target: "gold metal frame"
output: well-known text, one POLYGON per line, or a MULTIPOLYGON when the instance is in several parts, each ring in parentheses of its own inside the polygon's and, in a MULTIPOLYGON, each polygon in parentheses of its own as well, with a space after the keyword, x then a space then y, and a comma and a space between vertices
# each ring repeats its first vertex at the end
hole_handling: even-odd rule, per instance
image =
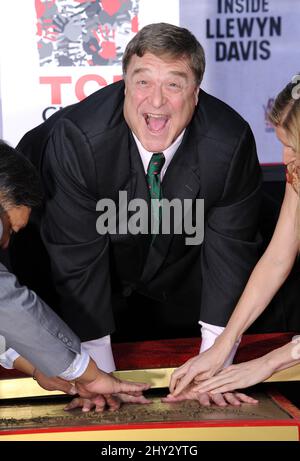
POLYGON ((298 428, 296 424, 289 426, 262 426, 255 426, 203 427, 181 427, 180 429, 168 427, 164 428, 131 429, 109 430, 70 431, 56 432, 0 435, 0 441, 111 441, 148 441, 232 441, 295 441, 299 442, 298 428))
MULTIPOLYGON (((22 378, 6 379, 0 380, 0 399, 37 397, 62 394, 62 392, 56 391, 47 391, 40 387, 37 382, 30 377, 26 378, 22 378)), ((150 383, 153 388, 161 388, 168 387, 171 374, 174 370, 174 368, 162 368, 158 369, 152 369, 130 370, 118 371, 113 374, 122 379, 133 381, 150 383)), ((276 373, 266 380, 266 382, 277 382, 300 381, 300 363, 290 368, 276 373)))

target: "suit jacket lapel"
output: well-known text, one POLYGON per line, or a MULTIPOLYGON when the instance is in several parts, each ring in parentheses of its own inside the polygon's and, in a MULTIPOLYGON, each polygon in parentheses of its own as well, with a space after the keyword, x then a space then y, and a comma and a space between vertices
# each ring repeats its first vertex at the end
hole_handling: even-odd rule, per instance
POLYGON ((132 173, 136 176, 135 187, 131 198, 140 198, 144 200, 150 205, 150 199, 146 177, 143 164, 138 149, 131 132, 130 131, 129 138, 129 147, 131 167, 132 173))
MULTIPOLYGON (((130 156, 131 168, 131 176, 130 183, 128 191, 128 201, 136 198, 141 199, 147 204, 147 209, 150 210, 150 199, 146 177, 143 164, 136 144, 133 137, 131 131, 128 138, 130 156)), ((147 257, 148 252, 151 241, 151 235, 147 234, 139 234, 136 236, 131 234, 132 241, 136 247, 137 246, 140 253, 141 260, 143 264, 147 257)), ((128 212, 128 217, 132 216, 135 212, 128 212)), ((149 212, 147 217, 150 218, 149 212)))

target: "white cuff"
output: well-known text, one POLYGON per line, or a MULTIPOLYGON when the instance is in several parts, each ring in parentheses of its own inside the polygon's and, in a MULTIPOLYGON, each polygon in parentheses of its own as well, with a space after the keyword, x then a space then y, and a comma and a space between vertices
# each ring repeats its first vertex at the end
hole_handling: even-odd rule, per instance
MULTIPOLYGON (((207 350, 212 346, 219 335, 224 331, 225 327, 220 327, 215 325, 204 323, 206 322, 198 321, 201 326, 201 334, 202 338, 201 345, 199 354, 207 350)), ((235 343, 225 362, 224 363, 223 368, 225 368, 232 364, 236 352, 242 338, 239 338, 235 343)))
POLYGON ((82 342, 82 349, 86 350, 91 358, 96 362, 98 368, 108 373, 116 370, 115 364, 112 352, 110 335, 94 340, 82 342))
POLYGON ((74 360, 68 368, 62 373, 58 376, 61 378, 68 381, 71 381, 77 378, 83 374, 87 367, 89 363, 90 358, 88 354, 83 348, 81 354, 76 354, 76 356, 74 360))
POLYGON ((14 350, 10 348, 0 355, 0 365, 5 368, 8 369, 13 369, 14 367, 14 361, 21 355, 14 350))
POLYGON ((202 339, 201 343, 200 352, 201 353, 205 351, 211 347, 214 343, 217 337, 223 332, 225 328, 199 321, 199 323, 201 326, 201 335, 202 339))

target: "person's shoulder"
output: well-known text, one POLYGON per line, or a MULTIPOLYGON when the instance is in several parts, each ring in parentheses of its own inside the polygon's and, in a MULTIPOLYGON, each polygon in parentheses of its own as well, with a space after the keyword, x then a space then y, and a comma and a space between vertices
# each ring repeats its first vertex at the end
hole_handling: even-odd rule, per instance
MULTIPOLYGON (((48 144, 50 138, 59 139, 66 136, 75 139, 77 135, 85 139, 89 139, 89 143, 98 143, 100 141, 105 144, 107 136, 111 135, 114 140, 116 137, 116 133, 122 133, 124 129, 123 105, 124 99, 124 81, 119 81, 100 89, 83 100, 79 102, 56 111, 51 117, 25 134, 18 144, 17 149, 29 158, 34 165, 39 169, 41 160, 46 152, 48 144)), ((62 149, 61 157, 64 151, 62 149)))
POLYGON ((250 130, 248 122, 234 109, 226 103, 202 90, 201 89, 199 96, 199 102, 197 107, 196 116, 198 123, 202 125, 202 129, 204 129, 207 136, 224 142, 235 142, 246 130, 250 130))
POLYGON ((37 139, 43 140, 45 143, 51 134, 63 125, 67 125, 76 127, 87 135, 92 137, 95 134, 106 130, 120 123, 123 119, 124 85, 124 81, 119 81, 103 88, 93 93, 80 102, 67 106, 59 110, 41 124, 34 128, 25 135, 20 144, 27 144, 37 139))
POLYGON ((60 122, 68 121, 75 125, 89 137, 93 137, 96 133, 100 133, 117 125, 123 120, 124 86, 124 81, 119 81, 100 89, 83 100, 62 111, 63 112, 59 118, 60 122))
POLYGON ((67 112, 65 116, 69 119, 76 123, 84 125, 88 125, 88 123, 95 123, 98 127, 105 127, 113 125, 118 122, 120 117, 123 113, 124 95, 124 81, 120 81, 115 83, 108 85, 92 94, 77 104, 73 105, 72 109, 67 112))

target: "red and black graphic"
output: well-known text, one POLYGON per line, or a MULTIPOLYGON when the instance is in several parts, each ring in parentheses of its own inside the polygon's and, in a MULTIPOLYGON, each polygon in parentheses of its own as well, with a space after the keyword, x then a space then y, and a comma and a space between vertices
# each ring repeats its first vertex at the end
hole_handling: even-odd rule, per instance
POLYGON ((138 30, 138 20, 139 0, 35 0, 35 5, 37 20, 38 49, 41 66, 53 65, 58 66, 88 66, 120 64, 126 44, 138 30))

